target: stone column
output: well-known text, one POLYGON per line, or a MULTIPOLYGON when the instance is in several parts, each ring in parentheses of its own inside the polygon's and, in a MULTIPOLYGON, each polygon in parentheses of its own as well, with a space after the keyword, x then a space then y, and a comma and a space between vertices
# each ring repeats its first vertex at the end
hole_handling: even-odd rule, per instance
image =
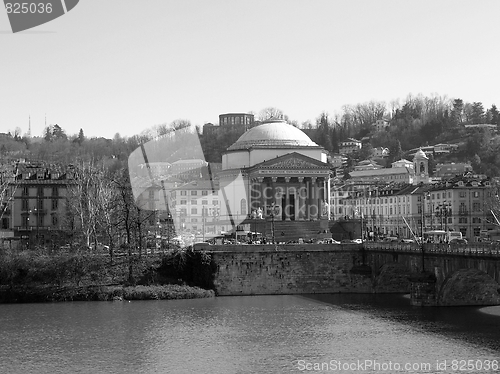
POLYGON ((299 186, 298 189, 299 192, 296 197, 297 201, 296 206, 298 209, 297 208, 296 213, 298 210, 298 218, 296 214, 296 219, 299 220, 303 221, 305 218, 305 208, 306 210, 305 203, 305 198, 304 194, 305 192, 305 188, 304 177, 298 177, 299 186))
POLYGON ((324 180, 321 180, 319 177, 317 180, 318 204, 318 219, 322 217, 323 215, 323 208, 324 190, 322 187, 323 183, 324 185, 324 180))
POLYGON ((284 186, 285 192, 285 203, 283 209, 285 209, 285 219, 286 221, 290 221, 290 210, 288 206, 288 204, 289 206, 291 201, 288 189, 289 184, 290 180, 290 177, 285 177, 285 188, 284 186))
POLYGON ((264 188, 265 187, 264 182, 264 177, 257 177, 258 187, 258 189, 257 190, 259 195, 257 201, 258 201, 258 205, 263 209, 265 208, 265 198, 263 194, 264 188))
POLYGON ((282 215, 281 213, 283 208, 282 203, 282 197, 284 192, 282 186, 277 185, 275 188, 275 205, 279 208, 275 209, 280 213, 279 216, 275 216, 275 220, 282 220, 282 215), (279 190, 279 194, 278 192, 279 190))
POLYGON ((318 192, 317 177, 311 177, 311 191, 310 200, 311 218, 313 219, 317 219, 319 218, 318 203, 318 192))
POLYGON ((330 180, 329 176, 327 177, 325 177, 324 189, 325 193, 325 201, 327 202, 328 206, 328 208, 326 216, 329 221, 330 219, 330 180))
MULTIPOLYGON (((271 177, 271 196, 269 196, 267 205, 270 206, 274 202, 275 205, 278 205, 278 201, 276 198, 276 184, 278 181, 278 177, 271 177)), ((273 218, 276 219, 276 217, 273 218)))

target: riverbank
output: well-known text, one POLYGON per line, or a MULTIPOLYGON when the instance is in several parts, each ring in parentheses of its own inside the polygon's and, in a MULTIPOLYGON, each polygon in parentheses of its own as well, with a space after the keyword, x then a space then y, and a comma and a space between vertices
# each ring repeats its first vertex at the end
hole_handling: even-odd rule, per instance
POLYGON ((141 285, 133 286, 111 285, 93 285, 78 287, 69 286, 65 287, 43 286, 19 287, 2 287, 0 290, 0 303, 21 303, 44 302, 81 301, 106 301, 139 300, 162 300, 204 298, 215 297, 214 291, 185 285, 172 285, 141 285))
POLYGON ((51 302, 59 301, 132 300, 187 299, 211 297, 215 296, 213 281, 216 267, 208 253, 194 252, 191 248, 150 255, 136 253, 111 257, 107 254, 81 250, 71 252, 57 251, 14 251, 0 252, 0 303, 51 302))

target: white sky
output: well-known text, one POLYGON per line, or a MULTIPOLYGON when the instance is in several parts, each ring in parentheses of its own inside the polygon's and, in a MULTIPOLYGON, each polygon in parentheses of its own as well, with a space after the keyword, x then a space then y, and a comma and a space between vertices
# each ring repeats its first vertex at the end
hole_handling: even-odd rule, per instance
POLYGON ((371 100, 386 101, 405 98, 408 94, 443 95, 468 101, 481 101, 486 109, 493 104, 499 105, 499 72, 500 0, 467 1, 453 0, 324 0, 181 0, 82 0, 75 8, 60 18, 25 32, 12 34, 6 12, 0 10, 0 132, 21 128, 23 133, 28 130, 28 116, 31 116, 32 135, 42 135, 45 112, 48 124, 58 124, 69 134, 75 134, 82 128, 87 136, 112 137, 117 132, 124 136, 134 135, 151 126, 181 118, 190 120, 194 125, 217 121, 220 113, 258 111, 269 106, 280 108, 292 119, 301 122, 317 118, 322 111, 338 113, 343 105, 361 103, 371 100))

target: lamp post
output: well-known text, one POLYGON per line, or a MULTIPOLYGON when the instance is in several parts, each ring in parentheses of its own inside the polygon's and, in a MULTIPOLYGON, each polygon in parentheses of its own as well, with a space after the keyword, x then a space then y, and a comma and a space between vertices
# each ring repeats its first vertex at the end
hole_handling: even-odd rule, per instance
POLYGON ((423 193, 422 210, 421 209, 422 214, 421 227, 421 249, 422 259, 421 257, 422 265, 422 274, 425 270, 425 255, 424 240, 425 220, 425 204, 428 197, 430 197, 430 192, 425 192, 427 193, 423 193))

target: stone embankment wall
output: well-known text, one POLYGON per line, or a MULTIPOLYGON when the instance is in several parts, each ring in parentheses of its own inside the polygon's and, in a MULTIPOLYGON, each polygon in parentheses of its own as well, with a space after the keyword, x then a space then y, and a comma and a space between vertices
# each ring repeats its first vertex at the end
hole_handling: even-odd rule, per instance
POLYGON ((212 252, 214 260, 218 267, 215 282, 217 295, 293 294, 308 293, 372 293, 372 279, 370 275, 352 273, 353 266, 359 264, 360 254, 358 249, 348 250, 341 250, 325 245, 299 245, 281 245, 276 248, 271 245, 231 246, 221 246, 212 252))
MULTIPOLYGON (((306 293, 409 293, 412 286, 409 278, 422 272, 422 255, 417 251, 413 253, 365 250, 358 245, 330 245, 294 244, 277 246, 269 245, 211 246, 204 249, 210 251, 217 266, 214 284, 218 295, 298 294, 306 293)), ((500 257, 486 257, 446 254, 426 253, 424 257, 424 268, 434 279, 425 292, 430 293, 426 304, 431 305, 500 305, 500 287, 498 283, 500 276, 500 257)))

